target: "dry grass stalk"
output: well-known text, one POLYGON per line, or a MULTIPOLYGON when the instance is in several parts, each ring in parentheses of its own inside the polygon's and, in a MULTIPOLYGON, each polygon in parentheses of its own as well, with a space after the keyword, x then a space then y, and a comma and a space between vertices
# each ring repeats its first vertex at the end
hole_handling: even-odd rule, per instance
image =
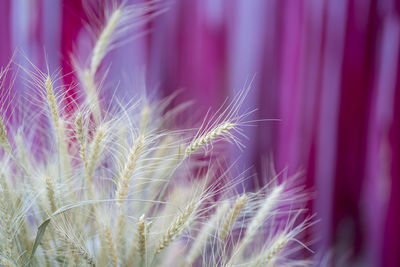
POLYGON ((52 179, 48 177, 45 178, 47 192, 47 196, 50 204, 50 210, 52 213, 56 211, 57 209, 55 194, 54 185, 52 179))
POLYGON ((7 131, 6 126, 5 126, 3 121, 1 117, 0 120, 0 144, 6 152, 11 153, 11 147, 7 138, 7 131))

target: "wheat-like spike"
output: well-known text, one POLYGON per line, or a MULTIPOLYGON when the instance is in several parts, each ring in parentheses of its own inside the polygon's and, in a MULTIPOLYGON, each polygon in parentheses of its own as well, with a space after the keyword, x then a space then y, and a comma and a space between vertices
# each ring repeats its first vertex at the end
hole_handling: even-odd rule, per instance
POLYGON ((272 267, 275 266, 276 259, 277 259, 279 254, 289 241, 289 240, 285 234, 280 234, 265 251, 261 251, 259 255, 257 256, 255 260, 252 261, 251 266, 257 267, 258 266, 268 266, 272 267))
POLYGON ((85 143, 84 133, 83 124, 83 116, 81 112, 78 112, 78 113, 75 119, 75 135, 78 141, 81 145, 85 143))
POLYGON ((145 220, 144 213, 139 219, 138 225, 137 225, 138 245, 138 251, 141 258, 142 259, 144 258, 146 254, 147 238, 148 224, 145 220))
POLYGON ((90 149, 90 155, 88 163, 88 178, 90 179, 94 172, 97 163, 101 148, 101 142, 103 141, 105 134, 105 125, 100 125, 97 129, 96 133, 92 141, 90 149))
POLYGON ((278 254, 279 254, 281 250, 285 247, 288 241, 285 239, 283 239, 278 242, 267 251, 265 260, 262 262, 263 264, 267 263, 274 262, 274 259, 276 259, 278 254))
POLYGON ((1 117, 0 118, 0 144, 4 149, 6 151, 9 153, 11 153, 11 147, 7 138, 7 130, 1 117))
POLYGON ((137 231, 134 237, 134 239, 131 245, 130 252, 126 266, 134 266, 136 258, 136 255, 139 255, 140 259, 139 266, 142 266, 143 261, 145 258, 147 251, 147 247, 149 226, 151 225, 151 222, 146 222, 144 213, 139 219, 138 223, 137 224, 137 231))
MULTIPOLYGON (((101 148, 101 143, 103 140, 105 133, 106 126, 102 124, 98 126, 96 133, 93 140, 92 140, 90 152, 90 156, 88 162, 88 166, 84 169, 86 170, 85 181, 87 189, 88 189, 89 199, 95 199, 94 190, 92 183, 92 177, 97 163, 101 148)), ((95 222, 98 229, 101 229, 100 224, 98 220, 98 217, 96 205, 92 205, 91 208, 93 212, 95 218, 95 222)), ((102 245, 106 242, 101 238, 100 240, 102 245)))
POLYGON ((71 249, 77 253, 82 256, 82 257, 86 262, 89 266, 94 267, 96 266, 96 262, 92 255, 88 252, 86 248, 82 246, 69 237, 66 233, 61 232, 60 230, 56 229, 55 233, 56 232, 60 239, 61 240, 67 244, 71 249))
POLYGON ((89 159, 88 160, 88 164, 86 176, 86 186, 88 187, 90 196, 93 200, 94 194, 92 184, 92 177, 97 163, 101 148, 101 142, 103 141, 105 134, 105 129, 106 129, 105 125, 100 125, 97 129, 96 133, 93 140, 92 140, 89 159))
POLYGON ((109 258, 112 264, 112 265, 116 267, 118 263, 118 257, 116 249, 112 238, 111 231, 108 226, 104 226, 104 234, 106 241, 108 252, 109 258))
POLYGON ((59 127, 59 121, 60 119, 58 110, 58 106, 56 100, 55 94, 53 89, 53 85, 50 76, 47 76, 45 83, 45 87, 47 95, 47 101, 49 106, 52 119, 56 129, 60 128, 59 127))
POLYGON ((86 170, 88 167, 88 163, 86 157, 86 150, 85 133, 83 124, 83 116, 81 112, 79 112, 76 117, 75 122, 75 136, 80 146, 80 156, 84 164, 86 170))
POLYGON ((230 265, 234 264, 236 260, 240 257, 244 250, 247 246, 253 239, 256 234, 259 227, 263 225, 264 220, 269 216, 271 211, 275 208, 280 196, 283 191, 283 184, 275 187, 269 195, 265 198, 264 202, 250 222, 247 228, 244 236, 236 248, 231 257, 229 261, 230 265))
POLYGON ((119 207, 120 206, 122 205, 124 199, 126 198, 129 191, 129 186, 132 174, 133 174, 135 168, 143 147, 143 137, 139 136, 134 142, 133 146, 130 152, 125 166, 123 170, 120 178, 119 178, 116 192, 115 197, 118 201, 117 203, 119 207))
POLYGON ((236 123, 232 123, 228 121, 225 121, 212 129, 206 133, 198 137, 190 143, 188 147, 185 150, 185 157, 187 157, 201 147, 209 143, 219 137, 223 136, 229 132, 231 130, 237 126, 237 124, 236 123))
POLYGON ((98 67, 106 53, 106 49, 110 41, 111 36, 116 28, 120 20, 122 14, 122 10, 120 8, 116 8, 110 17, 106 25, 100 35, 94 47, 92 54, 90 65, 90 72, 93 78, 96 73, 98 67))
POLYGON ((12 220, 10 215, 10 211, 8 209, 6 205, 7 201, 9 201, 6 196, 7 184, 6 186, 5 178, 3 174, 1 174, 1 184, 2 188, 0 206, 2 221, 4 223, 3 227, 5 228, 6 239, 5 250, 5 255, 10 259, 12 258, 13 240, 12 224, 12 220))
POLYGON ((119 258, 121 258, 123 262, 123 264, 126 256, 126 240, 124 235, 124 231, 125 225, 126 224, 125 217, 120 214, 121 211, 119 209, 118 214, 116 232, 116 241, 115 241, 117 248, 119 256, 120 254, 119 258))
MULTIPOLYGON (((54 124, 56 133, 58 140, 59 152, 59 156, 62 161, 66 177, 70 177, 70 162, 68 156, 67 145, 67 141, 65 131, 64 123, 61 119, 59 114, 58 107, 54 91, 52 82, 50 76, 47 76, 45 82, 45 86, 47 97, 48 107, 49 105, 52 120, 54 124)), ((70 185, 71 189, 73 187, 70 185)))
POLYGON ((47 196, 50 203, 51 212, 55 212, 57 209, 56 201, 55 196, 54 185, 52 180, 48 177, 45 178, 47 192, 47 196))
POLYGON ((189 218, 193 213, 195 209, 195 202, 191 202, 189 205, 188 204, 182 214, 179 215, 172 223, 169 227, 167 231, 162 237, 159 242, 158 248, 156 250, 156 254, 160 253, 163 249, 167 247, 171 242, 175 240, 178 235, 187 227, 187 223, 189 218))
POLYGON ((221 239, 225 239, 228 235, 228 234, 236 220, 238 216, 244 207, 247 202, 248 198, 246 194, 241 195, 243 196, 238 197, 234 205, 225 218, 226 218, 223 222, 221 227, 220 234, 219 234, 221 239))
POLYGON ((126 198, 128 194, 130 181, 140 155, 143 145, 143 139, 140 135, 134 142, 133 146, 128 156, 126 164, 118 181, 115 197, 118 201, 117 204, 116 227, 116 236, 117 238, 116 243, 120 246, 125 244, 120 244, 121 240, 121 236, 124 225, 124 221, 122 211, 121 212, 123 202, 126 198))

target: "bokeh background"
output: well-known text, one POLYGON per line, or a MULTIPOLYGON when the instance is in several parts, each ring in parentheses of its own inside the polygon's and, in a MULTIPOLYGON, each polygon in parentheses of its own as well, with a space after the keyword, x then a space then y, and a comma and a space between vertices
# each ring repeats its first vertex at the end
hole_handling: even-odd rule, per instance
MULTIPOLYGON (((218 107, 227 97, 232 96, 252 81, 250 91, 243 108, 258 109, 249 119, 280 119, 280 121, 261 122, 255 127, 246 128, 247 148, 240 161, 246 166, 253 166, 262 172, 262 159, 272 154, 278 170, 285 168, 291 173, 303 170, 307 186, 316 192, 315 200, 309 205, 321 220, 314 234, 318 237, 317 249, 333 256, 333 265, 340 265, 340 258, 346 258, 345 266, 400 266, 400 91, 400 1, 396 0, 168 0, 169 10, 142 27, 148 34, 123 45, 109 54, 113 65, 121 67, 110 69, 108 85, 124 76, 117 90, 118 95, 135 96, 139 89, 131 85, 137 72, 145 73, 148 95, 160 97, 167 96, 179 88, 178 102, 193 100, 199 113, 206 112, 209 107, 218 107)), ((19 65, 27 64, 25 56, 40 68, 61 69, 65 85, 75 80, 70 59, 70 52, 86 53, 76 48, 85 46, 89 38, 85 29, 85 14, 81 0, 0 0, 0 65, 4 66, 16 51, 15 60, 19 65)), ((16 90, 30 90, 17 81, 15 86, 16 90)), ((101 0, 95 2, 101 11, 101 0)))

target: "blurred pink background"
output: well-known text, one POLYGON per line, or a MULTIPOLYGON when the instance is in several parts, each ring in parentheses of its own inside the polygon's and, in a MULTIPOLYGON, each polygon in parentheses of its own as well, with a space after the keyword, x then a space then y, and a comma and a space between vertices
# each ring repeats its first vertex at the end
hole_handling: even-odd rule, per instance
MULTIPOLYGON (((249 139, 245 153, 242 157, 243 166, 255 166, 261 172, 263 157, 273 154, 278 169, 288 168, 290 174, 304 169, 307 185, 316 192, 316 199, 310 206, 321 220, 314 235, 319 238, 316 247, 317 252, 335 250, 333 265, 338 265, 341 258, 348 255, 346 266, 400 266, 400 121, 398 117, 400 113, 400 0, 168 0, 169 9, 143 28, 150 33, 115 50, 108 56, 116 67, 111 69, 109 76, 110 84, 121 79, 121 74, 128 78, 121 81, 117 94, 123 96, 134 96, 139 93, 129 85, 135 77, 132 73, 145 71, 149 95, 166 96, 178 89, 183 89, 177 101, 194 100, 197 109, 204 113, 210 107, 216 108, 228 96, 232 96, 255 77, 243 110, 259 108, 249 119, 280 118, 281 122, 263 122, 245 130, 249 139)), ((22 65, 27 64, 23 57, 27 57, 40 67, 45 68, 44 50, 50 70, 62 69, 65 85, 74 80, 69 54, 85 44, 88 38, 83 29, 85 16, 80 0, 1 0, 0 5, 0 65, 4 66, 18 48, 15 61, 22 65)), ((19 90, 28 90, 23 83, 17 82, 15 88, 19 90)))

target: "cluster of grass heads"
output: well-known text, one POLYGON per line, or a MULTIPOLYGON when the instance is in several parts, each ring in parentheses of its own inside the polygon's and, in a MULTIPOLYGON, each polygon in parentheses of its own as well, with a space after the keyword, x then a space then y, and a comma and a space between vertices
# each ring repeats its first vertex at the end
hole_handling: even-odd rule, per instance
MULTIPOLYGON (((311 262, 305 259, 303 251, 306 246, 298 240, 303 230, 313 224, 313 220, 304 216, 302 206, 307 196, 302 187, 297 185, 296 177, 277 179, 278 175, 265 187, 255 192, 238 193, 243 186, 246 176, 230 177, 228 169, 221 167, 223 152, 213 152, 214 145, 226 141, 242 146, 239 138, 246 114, 240 116, 239 109, 248 90, 243 91, 229 104, 208 119, 197 129, 178 130, 171 124, 181 109, 167 109, 171 98, 159 102, 139 101, 121 105, 114 101, 106 108, 98 92, 107 75, 98 73, 108 51, 116 46, 126 32, 164 10, 157 1, 146 5, 116 6, 106 12, 106 20, 96 38, 87 64, 77 64, 76 73, 82 82, 75 90, 84 90, 83 101, 66 101, 66 90, 61 90, 57 76, 34 67, 24 72, 29 74, 28 84, 33 91, 29 93, 29 105, 11 114, 25 114, 17 125, 6 114, 7 106, 3 105, 3 116, 0 122, 0 264, 6 266, 266 266, 308 266, 311 262)), ((10 64, 0 72, 0 81, 6 80, 10 64)))

